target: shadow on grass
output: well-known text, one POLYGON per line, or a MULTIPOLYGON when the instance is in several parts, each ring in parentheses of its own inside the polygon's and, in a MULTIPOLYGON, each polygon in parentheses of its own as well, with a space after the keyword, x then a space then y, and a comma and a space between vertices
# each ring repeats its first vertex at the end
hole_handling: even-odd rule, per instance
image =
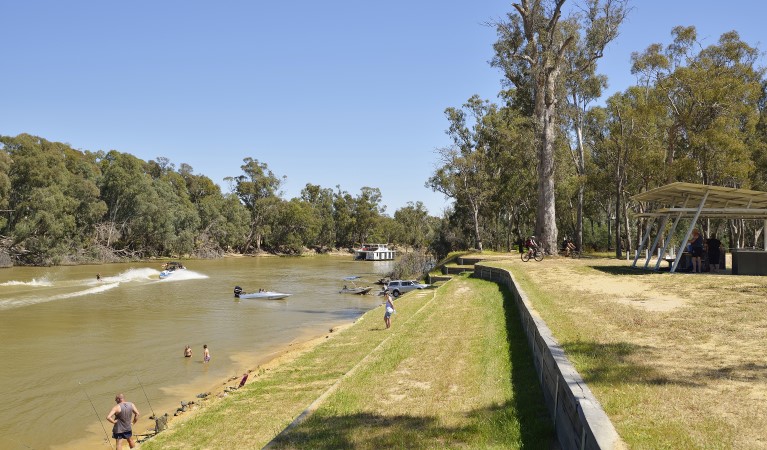
POLYGON ((663 375, 653 367, 645 364, 639 364, 631 360, 634 356, 643 357, 639 353, 647 352, 645 348, 627 342, 609 343, 605 344, 593 342, 577 341, 562 344, 565 353, 571 361, 578 361, 578 371, 586 383, 615 384, 634 384, 641 383, 651 385, 665 385, 669 384, 692 387, 702 387, 704 383, 693 381, 700 378, 683 379, 675 380, 663 375))
POLYGON ((473 411, 467 415, 471 418, 470 425, 452 427, 441 425, 434 417, 417 417, 408 415, 388 416, 366 413, 360 413, 342 416, 315 414, 297 428, 277 437, 268 447, 274 449, 352 449, 415 448, 479 448, 490 447, 550 450, 553 431, 535 437, 529 442, 514 437, 519 431, 514 420, 515 404, 504 404, 473 411))
POLYGON ((640 268, 635 268, 628 266, 591 266, 596 270, 612 275, 618 275, 622 276, 626 275, 637 276, 644 275, 642 276, 652 275, 656 275, 662 272, 660 271, 657 272, 652 270, 640 268))
POLYGON ((545 405, 542 389, 538 381, 538 377, 533 360, 533 357, 524 332, 518 308, 509 289, 503 285, 499 284, 499 289, 503 297, 509 356, 511 363, 511 383, 514 395, 510 407, 514 409, 520 426, 522 448, 552 448, 558 445, 553 425, 548 410, 545 405))
POLYGON ((695 377, 706 378, 717 380, 725 379, 734 381, 747 382, 757 381, 760 382, 767 380, 767 365, 763 364, 747 363, 733 365, 717 368, 712 368, 695 374, 695 377))

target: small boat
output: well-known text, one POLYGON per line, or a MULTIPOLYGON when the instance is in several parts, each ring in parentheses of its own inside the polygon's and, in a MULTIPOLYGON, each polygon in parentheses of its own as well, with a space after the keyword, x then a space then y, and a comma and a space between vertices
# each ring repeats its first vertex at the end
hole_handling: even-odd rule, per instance
POLYGON ((262 291, 250 293, 243 292, 242 288, 237 285, 234 289, 234 294, 235 298, 252 299, 262 299, 273 300, 282 299, 288 297, 293 294, 282 293, 271 291, 262 291))
POLYGON ((161 280, 168 277, 174 273, 177 270, 185 269, 182 263, 178 262, 171 261, 162 265, 163 269, 159 276, 161 280))
POLYGON ((358 276, 352 276, 348 277, 344 277, 344 281, 349 281, 353 286, 344 285, 342 289, 338 292, 342 294, 347 294, 364 295, 368 293, 372 290, 372 287, 359 287, 353 282, 361 277, 358 276))
POLYGON ((349 294, 364 295, 368 293, 372 290, 372 287, 359 287, 349 288, 345 286, 338 292, 344 294, 349 294))

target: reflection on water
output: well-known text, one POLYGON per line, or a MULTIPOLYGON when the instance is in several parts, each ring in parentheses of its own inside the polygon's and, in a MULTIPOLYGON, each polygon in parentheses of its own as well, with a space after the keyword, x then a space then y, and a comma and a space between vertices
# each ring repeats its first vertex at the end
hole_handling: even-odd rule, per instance
POLYGON ((391 262, 352 262, 350 257, 322 257, 302 258, 230 258, 221 260, 184 262, 188 269, 176 271, 172 276, 159 281, 160 264, 154 263, 44 268, 0 269, 0 340, 4 345, 4 359, 0 374, 0 448, 46 448, 68 442, 63 448, 107 448, 105 432, 99 422, 113 405, 114 393, 122 392, 139 407, 144 418, 138 425, 139 433, 153 425, 146 418, 152 413, 173 412, 179 403, 271 357, 278 350, 295 341, 322 334, 333 326, 351 321, 380 304, 380 297, 339 295, 343 276, 358 275, 372 283, 391 268, 391 262), (232 291, 235 284, 250 292, 261 288, 293 294, 285 300, 233 299, 232 291), (201 362, 203 343, 211 348, 212 360, 208 365, 201 362), (184 345, 192 346, 193 358, 183 358, 184 345))

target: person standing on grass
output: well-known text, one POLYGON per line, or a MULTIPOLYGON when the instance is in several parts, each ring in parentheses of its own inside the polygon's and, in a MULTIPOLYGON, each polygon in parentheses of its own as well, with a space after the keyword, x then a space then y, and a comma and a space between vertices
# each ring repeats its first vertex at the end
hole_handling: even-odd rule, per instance
POLYGON ((709 263, 709 268, 710 272, 714 273, 718 272, 721 254, 721 249, 722 243, 717 239, 715 234, 712 234, 709 238, 707 242, 708 259, 709 263))
POLYGON ((115 400, 117 404, 111 410, 106 418, 107 421, 113 424, 113 438, 116 439, 116 450, 122 450, 122 440, 127 440, 128 444, 131 449, 135 447, 135 442, 132 437, 132 425, 136 423, 140 414, 133 403, 124 401, 124 394, 117 394, 115 400))
POLYGON ((384 320, 387 330, 391 325, 391 316, 395 311, 392 298, 388 290, 384 291, 384 296, 386 301, 385 306, 385 311, 384 320))
POLYGON ((689 242, 691 246, 692 266, 692 273, 702 273, 703 240, 703 238, 697 228, 692 231, 692 236, 689 242))
POLYGON ((203 347, 203 361, 204 363, 208 363, 210 361, 211 357, 210 352, 206 343, 203 347))

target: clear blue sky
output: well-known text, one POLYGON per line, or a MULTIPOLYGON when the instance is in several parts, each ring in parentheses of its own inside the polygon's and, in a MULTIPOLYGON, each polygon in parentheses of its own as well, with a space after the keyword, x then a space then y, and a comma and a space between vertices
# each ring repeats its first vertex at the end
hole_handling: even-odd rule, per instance
MULTIPOLYGON (((231 1, 211 2, 170 0, 118 2, 102 1, 0 0, 0 51, 0 135, 30 133, 83 150, 118 150, 148 160, 166 156, 178 167, 184 162, 229 190, 222 178, 240 175, 243 157, 251 157, 268 164, 275 174, 287 176, 284 198, 296 197, 307 182, 356 194, 362 186, 380 187, 389 215, 409 201, 423 201, 432 215, 440 215, 449 200, 423 186, 436 165, 435 149, 449 144, 444 108, 460 105, 473 94, 494 100, 501 86, 501 73, 489 66, 496 32, 483 23, 501 18, 512 9, 510 1, 421 0, 359 1, 231 1)), ((714 44, 722 33, 736 28, 747 43, 761 47, 766 6, 756 1, 633 0, 633 9, 617 40, 608 47, 598 69, 609 77, 609 95, 635 82, 629 71, 631 51, 642 51, 652 42, 668 43, 674 25, 695 25, 704 44, 714 44)))

